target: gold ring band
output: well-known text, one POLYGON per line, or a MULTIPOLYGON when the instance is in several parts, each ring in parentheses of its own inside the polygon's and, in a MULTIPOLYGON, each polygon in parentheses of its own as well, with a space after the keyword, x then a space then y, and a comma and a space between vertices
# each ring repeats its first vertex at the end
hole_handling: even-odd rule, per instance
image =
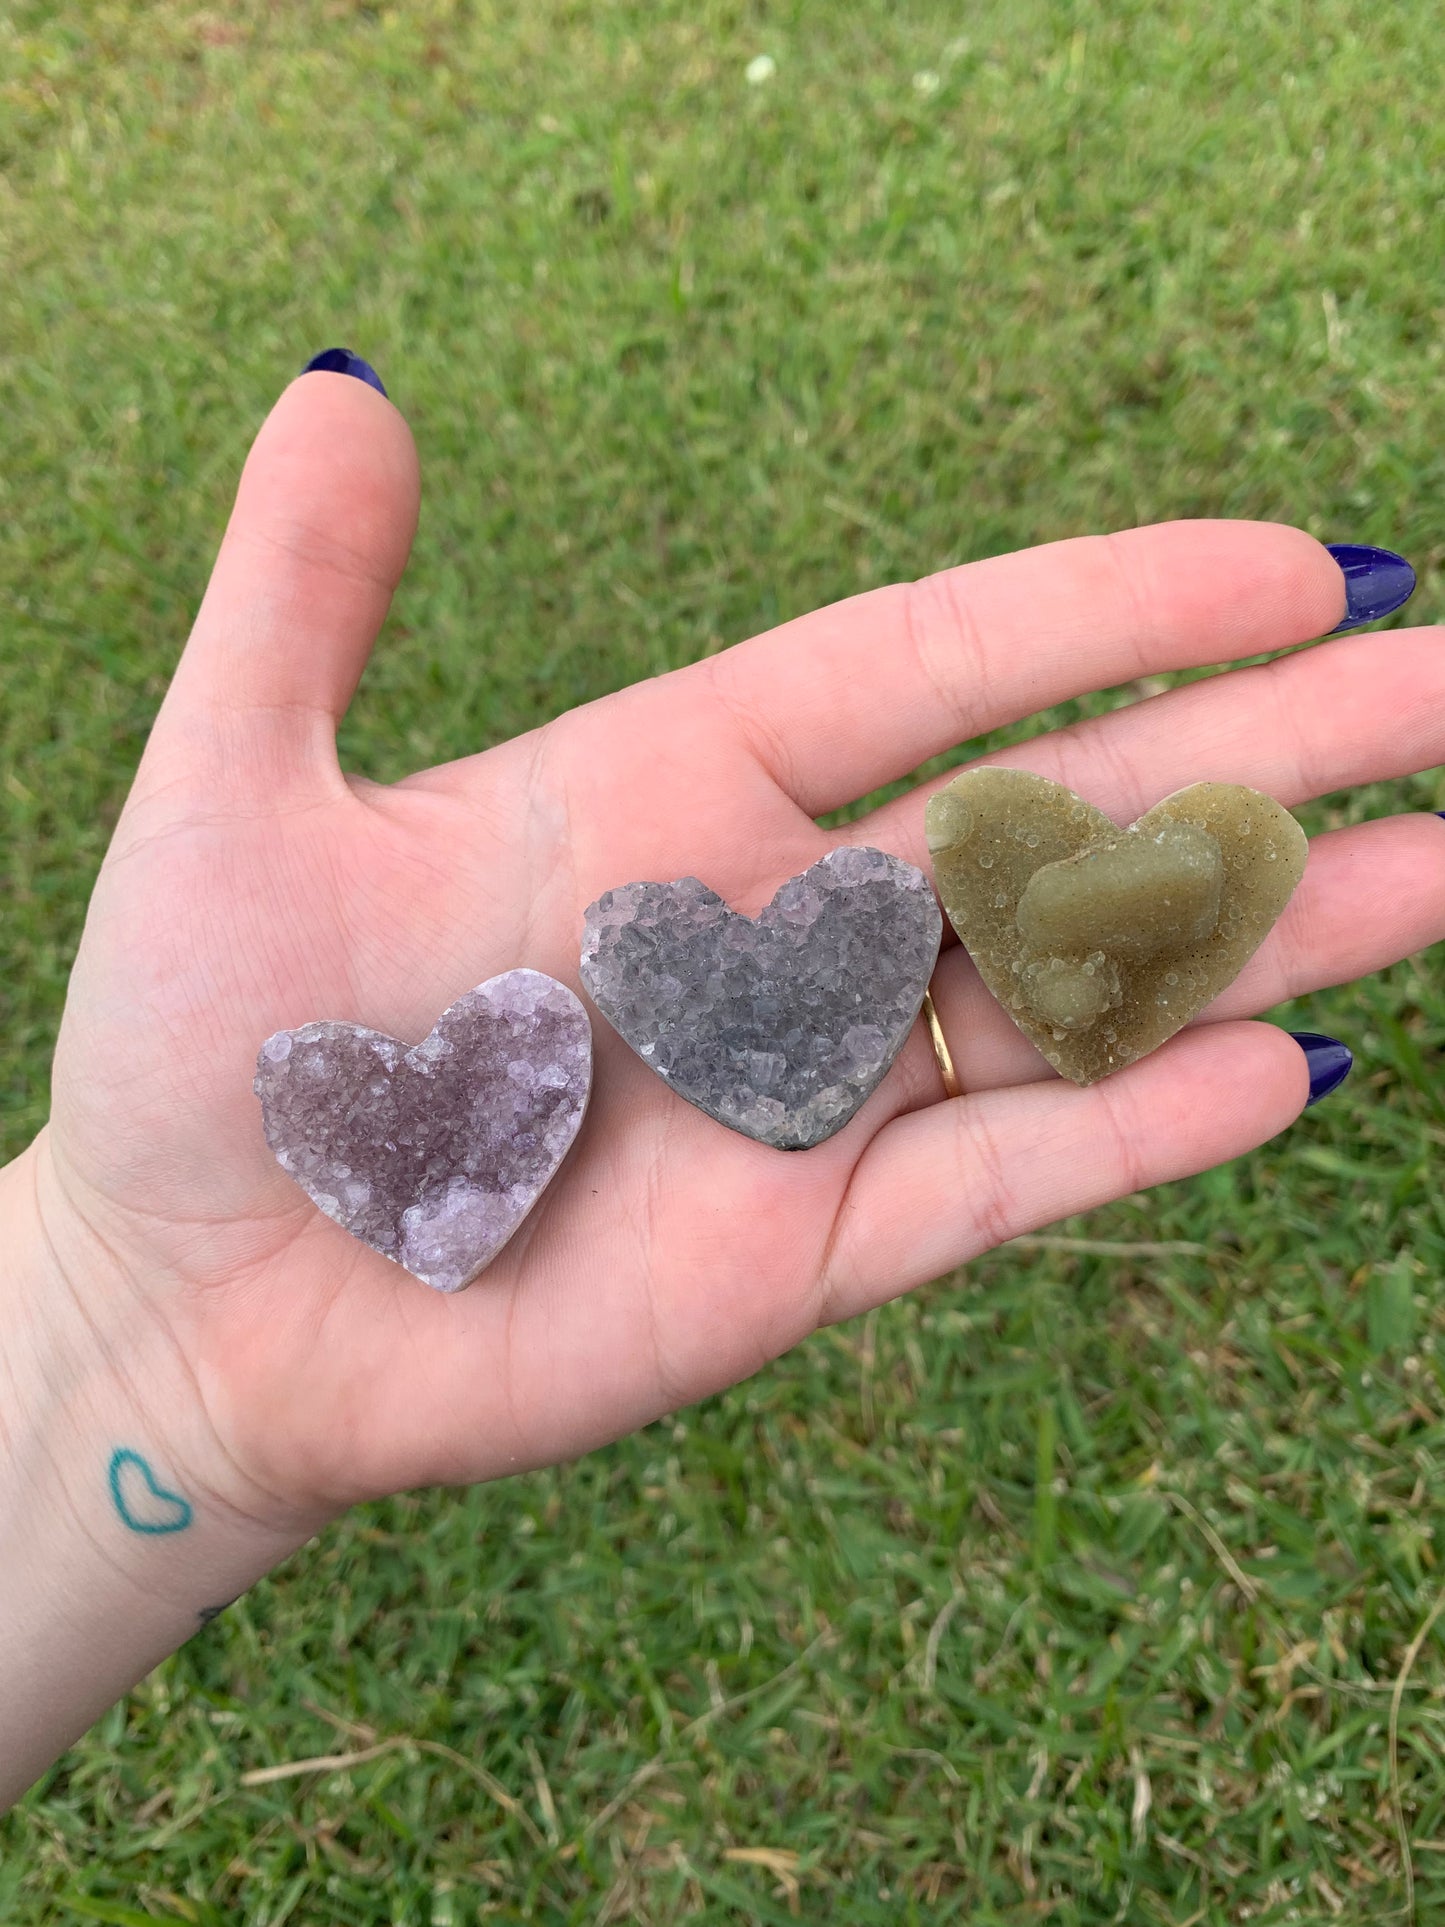
POLYGON ((960 1097, 963 1093, 930 991, 925 990, 922 1007, 927 1023, 946 1094, 949 1099, 960 1097))

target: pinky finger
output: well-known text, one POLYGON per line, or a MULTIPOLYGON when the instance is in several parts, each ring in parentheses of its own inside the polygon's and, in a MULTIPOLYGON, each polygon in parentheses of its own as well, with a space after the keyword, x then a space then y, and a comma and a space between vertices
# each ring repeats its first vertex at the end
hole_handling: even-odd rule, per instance
POLYGON ((898 1116, 876 1134, 854 1170, 836 1221, 823 1269, 819 1324, 838 1322, 948 1272, 1009 1239, 1151 1186, 1201 1172, 1258 1146, 1294 1120, 1310 1093, 1306 1054, 1287 1032, 1263 1023, 1219 1023, 1184 1033, 1132 1068, 1085 1089, 1055 1080, 946 1101, 898 1116))

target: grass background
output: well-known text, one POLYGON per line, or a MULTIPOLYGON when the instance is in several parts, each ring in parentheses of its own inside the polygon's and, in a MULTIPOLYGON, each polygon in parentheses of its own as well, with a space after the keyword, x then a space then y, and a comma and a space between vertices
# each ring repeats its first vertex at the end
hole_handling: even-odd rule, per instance
MULTIPOLYGON (((1422 575, 1411 621, 1442 614, 1442 126, 1437 12, 1422 0, 974 1, 557 0, 193 5, 0 7, 0 574, 9 606, 0 647, 0 1107, 10 1152, 44 1119, 48 1057, 90 882, 207 573, 245 447, 277 390, 311 352, 341 339, 375 360, 420 440, 426 497, 414 562, 344 735, 347 760, 381 778, 508 736, 567 706, 869 585, 1068 533, 1193 513, 1259 516, 1404 549, 1422 575)), ((198 1635, 65 1757, 0 1830, 0 1920, 241 1923, 686 1922, 1265 1923, 1445 1919, 1445 1672, 1439 1635, 1417 1638, 1444 1581, 1434 1527, 1445 1491, 1439 1046, 1445 1013, 1436 956, 1279 1013, 1346 1038, 1358 1059, 1346 1089, 1255 1156, 1026 1241, 806 1346, 736 1391, 565 1469, 474 1492, 413 1494, 359 1510, 198 1635), (340 1752, 355 1764, 248 1782, 258 1770, 340 1752)), ((1308 828, 1445 803, 1439 773, 1312 806, 1308 828)))

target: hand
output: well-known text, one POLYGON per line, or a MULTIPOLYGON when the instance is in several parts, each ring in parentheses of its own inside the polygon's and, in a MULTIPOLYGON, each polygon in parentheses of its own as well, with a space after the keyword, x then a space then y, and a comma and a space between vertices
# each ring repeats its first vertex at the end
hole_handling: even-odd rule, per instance
MULTIPOLYGON (((1025 1230, 1240 1154, 1291 1122, 1308 1094, 1305 1055, 1279 1028, 1241 1021, 1292 995, 1374 971, 1445 930, 1445 829, 1430 816, 1379 821, 1316 839, 1302 887, 1245 974, 1194 1024, 1147 1060, 1084 1091, 1057 1079, 988 995, 950 932, 932 987, 966 1095, 948 1102, 922 1022, 882 1086, 842 1132, 807 1154, 783 1154, 725 1130, 674 1096, 598 1018, 592 1105, 576 1146, 516 1238, 465 1294, 439 1296, 326 1220, 271 1158, 250 1084, 258 1045, 274 1029, 342 1017, 418 1040, 456 995, 523 963, 577 986, 583 909, 611 885, 696 874, 746 912, 843 839, 882 847, 925 868, 924 787, 833 834, 813 820, 967 739, 1073 695, 1149 673, 1282 648, 1332 629, 1346 602, 1340 566, 1301 531, 1263 523, 1176 523, 1005 556, 838 604, 678 672, 621 691, 496 748, 388 787, 342 775, 334 737, 405 562, 418 509, 416 456, 403 418, 361 381, 315 372, 287 389, 253 448, 215 571, 96 886, 56 1051, 52 1124, 0 1178, 0 1358, 10 1482, 0 1493, 0 1536, 29 1554, 0 1568, 0 1801, 223 1601, 352 1500, 422 1483, 472 1481, 571 1457, 745 1376, 825 1322, 857 1314, 1025 1230)), ((1204 777, 1258 786, 1286 804, 1439 763, 1445 755, 1445 655, 1432 631, 1346 637, 1031 740, 999 759, 1060 779, 1126 823, 1170 790, 1204 777)))
MULTIPOLYGON (((91 1242, 111 1254, 112 1284, 86 1317, 124 1359, 127 1329, 158 1333, 194 1388, 215 1460, 188 1473, 249 1508, 328 1514, 361 1497, 426 1482, 476 1480, 573 1456, 747 1375, 825 1322, 857 1314, 1025 1230, 1240 1154, 1289 1124, 1308 1094, 1304 1054, 1280 1029, 1241 1021, 1285 998, 1376 969, 1442 935, 1442 825, 1427 816, 1379 821, 1316 839, 1304 884, 1248 971, 1197 1023, 1148 1060, 1085 1091, 1058 1080, 985 992, 950 931, 934 992, 966 1096, 948 1103, 922 1022, 884 1083, 844 1131, 809 1154, 784 1155, 725 1130, 672 1095, 598 1018, 593 1102, 575 1148, 515 1240, 464 1295, 438 1296, 324 1219, 266 1150, 251 1079, 258 1043, 273 1030, 319 1018, 349 1018, 416 1040, 462 990, 522 963, 577 987, 583 908, 610 885, 695 873, 748 912, 840 840, 878 845, 926 869, 922 788, 835 833, 812 820, 966 739, 1061 699, 1144 674, 1297 644, 1341 620, 1345 582, 1328 552, 1298 530, 1259 523, 1181 523, 1056 544, 862 596, 570 713, 520 739, 387 787, 342 775, 333 738, 404 565, 417 512, 417 462, 403 418, 360 381, 313 373, 288 389, 257 439, 209 588, 94 894, 56 1057, 53 1120, 37 1149, 49 1239, 62 1261, 91 1242)), ((1416 770, 1445 757, 1445 658, 1432 632, 1344 637, 1032 740, 998 759, 1066 782, 1124 823, 1180 784, 1205 777, 1257 786, 1291 807, 1323 792, 1416 770)))

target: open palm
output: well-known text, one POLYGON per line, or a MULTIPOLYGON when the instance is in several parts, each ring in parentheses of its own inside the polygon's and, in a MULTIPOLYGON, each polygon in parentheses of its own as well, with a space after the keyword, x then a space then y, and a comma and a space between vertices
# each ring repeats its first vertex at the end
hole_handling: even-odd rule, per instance
MULTIPOLYGON (((216 570, 97 886, 64 1020, 45 1157, 49 1200, 115 1261, 109 1291, 164 1330, 237 1476, 288 1505, 322 1511, 408 1484, 484 1478, 573 1455, 744 1376, 824 1322, 862 1311, 1025 1229, 1239 1154, 1289 1123, 1307 1096, 1304 1055, 1279 1029, 1240 1021, 1287 997, 1380 967, 1445 932, 1445 825, 1405 816, 1318 838, 1297 897, 1242 979, 1163 1051, 1087 1091, 1058 1081, 993 1002, 950 934, 933 989, 967 1095, 947 1102, 922 1023, 884 1083, 842 1133, 807 1154, 785 1155, 722 1128, 670 1093, 598 1018, 592 1104, 573 1152, 516 1238, 468 1292, 439 1296, 325 1220, 272 1161, 250 1084, 257 1046, 270 1031, 320 1018, 349 1019, 417 1040, 461 991, 521 964, 577 987, 583 909, 611 885, 694 874, 749 913, 841 839, 881 847, 925 868, 923 788, 834 834, 813 820, 969 738, 1066 697, 1157 671, 1280 648, 1329 631, 1344 608, 1341 571, 1313 539, 1281 525, 1189 522, 1054 545, 853 599, 678 672, 624 690, 482 754, 383 787, 342 775, 333 738, 406 558, 418 506, 415 455, 402 417, 374 391, 341 375, 309 374, 286 391, 253 449, 216 570)), ((1125 823, 1173 789, 1200 778, 1252 784, 1291 806, 1320 793, 1433 765, 1445 754, 1445 657, 1431 631, 1352 638, 1187 687, 1028 743, 1002 759, 1064 781, 1125 823)))

